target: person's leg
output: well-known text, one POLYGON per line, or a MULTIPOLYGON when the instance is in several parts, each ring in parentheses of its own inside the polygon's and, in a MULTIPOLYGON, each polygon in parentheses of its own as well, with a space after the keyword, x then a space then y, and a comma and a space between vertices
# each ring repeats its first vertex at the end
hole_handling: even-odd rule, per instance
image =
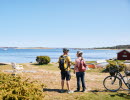
POLYGON ((84 92, 86 88, 85 81, 84 77, 85 79, 85 72, 81 72, 81 79, 83 91, 82 89, 83 93, 84 92))
POLYGON ((80 91, 80 72, 76 72, 77 84, 77 91, 80 91))
POLYGON ((66 82, 68 90, 70 90, 70 81, 69 80, 67 81, 66 82))
POLYGON ((61 83, 62 91, 64 88, 64 80, 62 80, 61 83))
POLYGON ((66 82, 68 90, 68 93, 72 93, 74 92, 70 90, 70 82, 71 76, 69 71, 66 71, 66 82))
POLYGON ((66 71, 66 82, 68 90, 70 90, 70 82, 71 76, 69 71, 66 71))
POLYGON ((61 87, 63 93, 64 86, 65 74, 65 72, 61 72, 61 87))

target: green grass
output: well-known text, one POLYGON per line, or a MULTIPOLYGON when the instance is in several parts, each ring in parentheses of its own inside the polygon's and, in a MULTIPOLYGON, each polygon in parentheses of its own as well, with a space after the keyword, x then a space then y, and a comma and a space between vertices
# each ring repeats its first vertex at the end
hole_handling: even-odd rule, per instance
POLYGON ((97 64, 96 61, 86 61, 86 63, 90 63, 97 64))
POLYGON ((0 70, 11 70, 12 69, 11 65, 0 65, 0 70))
POLYGON ((80 100, 129 100, 130 99, 130 95, 129 95, 126 93, 119 93, 115 92, 117 93, 107 92, 88 92, 90 93, 86 93, 82 95, 76 97, 75 99, 80 100))
POLYGON ((94 69, 88 70, 85 72, 94 72, 101 73, 104 68, 96 68, 94 69))
MULTIPOLYGON (((41 69, 41 68, 47 70, 55 71, 59 71, 61 69, 58 68, 58 64, 50 64, 40 65, 36 63, 32 64, 30 64, 36 66, 41 69)), ((89 73, 90 72, 91 73, 92 72, 101 73, 103 69, 104 68, 96 68, 98 69, 93 69, 85 71, 89 73)), ((71 69, 71 72, 73 72, 73 69, 71 69)))
POLYGON ((108 63, 113 64, 115 65, 117 61, 118 64, 119 62, 119 64, 124 62, 126 60, 117 60, 115 61, 111 60, 107 60, 108 63))
POLYGON ((47 70, 56 71, 60 70, 59 69, 57 64, 47 64, 41 65, 34 63, 35 64, 31 64, 38 67, 41 69, 41 68, 47 70))

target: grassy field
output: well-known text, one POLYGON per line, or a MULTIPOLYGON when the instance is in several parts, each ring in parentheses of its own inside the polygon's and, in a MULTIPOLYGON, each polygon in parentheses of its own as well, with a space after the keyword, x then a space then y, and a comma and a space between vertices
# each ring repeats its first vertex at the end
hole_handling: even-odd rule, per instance
MULTIPOLYGON (((71 94, 66 93, 59 93, 60 88, 61 90, 60 81, 60 71, 58 68, 58 64, 54 63, 52 63, 48 65, 38 65, 34 63, 24 63, 22 64, 24 67, 24 72, 22 73, 18 73, 17 76, 21 76, 19 77, 30 79, 30 81, 37 81, 37 84, 45 84, 45 87, 42 89, 44 94, 45 94, 44 98, 40 98, 43 100, 129 100, 130 98, 130 94, 129 96, 128 91, 122 90, 121 90, 117 92, 110 92, 106 91, 104 87, 103 86, 102 82, 105 77, 109 75, 108 73, 101 73, 102 69, 95 69, 86 71, 85 81, 87 86, 87 91, 84 93, 80 92, 71 94), (30 72, 32 71, 37 71, 35 72, 30 72)), ((72 69, 71 71, 71 80, 70 82, 71 86, 71 90, 76 90, 76 77, 72 69)), ((5 73, 6 74, 11 74, 13 73, 9 71, 12 70, 12 69, 10 65, 0 65, 0 71, 5 73)), ((66 83, 65 85, 65 90, 67 90, 66 83)))

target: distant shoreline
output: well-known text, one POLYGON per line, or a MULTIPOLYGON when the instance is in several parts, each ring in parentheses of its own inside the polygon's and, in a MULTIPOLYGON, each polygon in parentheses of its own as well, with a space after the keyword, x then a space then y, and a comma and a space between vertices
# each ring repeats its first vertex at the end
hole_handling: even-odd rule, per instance
MULTIPOLYGON (((18 48, 14 48, 17 49, 55 49, 57 48, 53 48, 41 47, 26 47, 24 48, 20 47, 18 48)), ((77 48, 69 48, 69 49, 82 50, 125 50, 123 49, 89 49, 77 48)), ((128 50, 130 51, 130 49, 125 49, 128 50)), ((62 49, 61 47, 60 49, 62 49)))
POLYGON ((41 47, 19 47, 17 48, 14 49, 55 49, 53 48, 41 47))
POLYGON ((126 50, 130 51, 130 49, 93 49, 96 50, 126 50))
POLYGON ((123 49, 92 49, 95 50, 125 50, 123 49))
MULTIPOLYGON (((2 49, 63 49, 61 48, 56 48, 42 47, 0 47, 2 49)), ((68 49, 81 50, 125 50, 123 49, 111 49, 97 48, 68 48, 68 49)), ((130 49, 124 49, 129 51, 130 51, 130 49)))

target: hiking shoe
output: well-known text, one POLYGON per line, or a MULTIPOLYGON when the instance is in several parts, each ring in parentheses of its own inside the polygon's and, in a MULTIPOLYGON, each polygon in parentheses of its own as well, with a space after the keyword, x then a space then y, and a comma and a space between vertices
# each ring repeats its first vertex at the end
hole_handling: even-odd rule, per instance
POLYGON ((70 93, 74 93, 72 92, 74 91, 68 90, 69 95, 70 93))
POLYGON ((81 92, 79 90, 75 90, 74 92, 81 92))
POLYGON ((85 89, 81 91, 81 92, 85 92, 85 89))

